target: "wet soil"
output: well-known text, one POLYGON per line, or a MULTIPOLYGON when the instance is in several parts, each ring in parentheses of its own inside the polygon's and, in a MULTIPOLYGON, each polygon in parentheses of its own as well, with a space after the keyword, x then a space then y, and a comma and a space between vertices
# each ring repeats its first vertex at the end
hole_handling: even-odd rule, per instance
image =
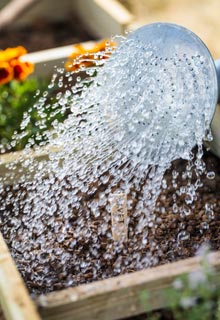
MULTIPOLYGON (((173 196, 174 186, 176 182, 182 186, 186 183, 182 176, 186 166, 186 161, 180 160, 174 162, 171 169, 165 175, 168 185, 160 194, 155 212, 156 217, 153 224, 148 226, 144 238, 142 233, 137 232, 137 227, 140 217, 132 215, 133 207, 128 210, 129 221, 128 230, 128 240, 126 244, 115 244, 112 239, 111 228, 111 217, 107 215, 103 206, 103 214, 96 218, 91 215, 89 219, 84 208, 77 212, 73 212, 73 216, 68 219, 69 228, 62 240, 56 235, 67 221, 57 213, 54 218, 56 227, 48 225, 49 218, 45 216, 41 220, 44 225, 44 231, 33 233, 33 237, 36 241, 36 246, 32 248, 32 265, 28 267, 30 257, 25 257, 24 253, 16 249, 11 238, 14 234, 10 226, 11 222, 4 212, 10 212, 10 220, 16 209, 12 204, 7 206, 6 211, 2 211, 0 227, 4 237, 11 250, 20 271, 31 293, 39 294, 61 289, 111 277, 117 275, 135 271, 140 269, 168 263, 182 259, 194 256, 202 244, 208 244, 211 250, 219 250, 220 246, 220 160, 210 153, 206 152, 204 158, 208 172, 215 172, 215 178, 210 180, 203 174, 202 178, 203 186, 198 189, 197 200, 188 206, 190 210, 187 214, 175 213, 173 196), (41 236, 46 241, 52 241, 53 250, 50 255, 41 254, 42 248, 38 240, 41 236), (79 229, 77 219, 79 214, 81 218, 81 222, 85 228, 79 229), (173 181, 173 170, 180 174, 177 179, 173 181), (67 253, 66 262, 63 265, 62 256, 67 253), (47 265, 47 275, 44 280, 43 271, 47 265), (100 232, 101 228, 105 223, 105 230, 100 232), (82 267, 85 262, 89 262, 88 266, 82 267), (53 241, 48 238, 52 236, 53 241), (58 252, 61 248, 62 254, 58 252), (39 274, 39 279, 35 276, 39 274)), ((21 230, 26 230, 23 221, 17 231, 16 241, 22 241, 22 235, 21 230)), ((176 206, 185 205, 185 198, 180 195, 175 198, 176 206)), ((98 191, 90 197, 85 195, 83 199, 82 204, 91 200, 97 196, 98 191)), ((22 221, 22 207, 19 216, 22 221)), ((68 184, 68 178, 66 178, 66 189, 68 184)))
MULTIPOLYGON (((65 239, 59 242, 58 238, 53 242, 54 252, 47 256, 40 255, 42 248, 36 243, 36 247, 32 249, 32 262, 23 253, 14 248, 9 229, 10 221, 1 211, 0 228, 16 262, 17 266, 23 277, 29 290, 34 296, 90 282, 107 278, 121 274, 133 272, 141 269, 169 263, 194 256, 203 243, 209 245, 211 250, 220 250, 220 160, 209 152, 205 152, 203 158, 208 172, 215 172, 215 178, 207 178, 207 174, 202 175, 203 186, 198 188, 197 200, 187 206, 191 209, 187 214, 175 213, 174 203, 178 206, 186 204, 185 199, 181 194, 174 197, 175 183, 179 187, 187 184, 183 174, 186 169, 187 162, 183 160, 175 161, 165 175, 167 187, 163 189, 158 199, 155 211, 155 223, 147 228, 147 242, 143 240, 142 234, 134 234, 140 217, 132 216, 133 207, 128 210, 129 222, 128 240, 126 244, 116 244, 112 241, 111 230, 111 218, 107 218, 103 206, 103 215, 97 218, 91 217, 85 222, 83 215, 83 209, 80 213, 86 228, 77 232, 76 217, 79 213, 73 212, 72 218, 68 220, 71 226, 70 230, 65 235, 65 239), (63 265, 62 257, 55 251, 61 249, 65 253, 70 253, 70 256, 63 265), (91 236, 87 239, 82 233, 88 231, 94 234, 99 233, 98 239, 91 236), (105 233, 98 232, 107 221, 105 233), (82 263, 90 261, 89 267, 81 268, 82 263), (44 278, 44 270, 47 270, 47 276, 44 278), (176 173, 176 179, 173 178, 174 169, 176 173), (38 263, 33 262, 35 258, 38 263)), ((152 313, 162 320, 173 320, 173 314, 168 310, 152 313)), ((64 224, 58 212, 55 218, 58 227, 64 224)), ((128 320, 140 320, 147 319, 146 314, 136 317, 132 317, 128 320)), ((49 233, 45 230, 45 239, 49 241, 49 233)), ((10 210, 13 217, 14 208, 12 204, 10 210)), ((50 229, 47 225, 48 220, 45 218, 44 225, 50 229)), ((32 237, 37 239, 40 235, 36 233, 32 237)), ((84 201, 89 201, 89 197, 85 195, 84 201)), ((191 182, 197 178, 192 175, 191 182)), ((95 198, 100 190, 91 197, 95 198)), ((22 211, 19 218, 22 219, 22 211)), ((68 183, 68 177, 65 182, 68 183)))

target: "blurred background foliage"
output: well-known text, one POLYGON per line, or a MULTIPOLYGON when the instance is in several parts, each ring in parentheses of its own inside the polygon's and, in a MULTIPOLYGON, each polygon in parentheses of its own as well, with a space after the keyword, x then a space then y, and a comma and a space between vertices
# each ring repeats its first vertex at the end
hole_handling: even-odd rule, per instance
POLYGON ((7 152, 7 150, 14 151, 22 150, 28 142, 30 138, 34 140, 36 144, 40 144, 45 138, 43 134, 46 128, 51 128, 54 120, 61 122, 67 117, 67 107, 65 112, 61 111, 62 107, 60 106, 56 97, 56 86, 52 89, 48 90, 49 79, 29 78, 24 81, 19 81, 13 80, 8 84, 0 86, 0 148, 2 153, 7 152), (44 102, 44 108, 40 113, 38 110, 39 99, 46 91, 47 97, 44 102), (16 143, 11 144, 15 132, 20 133, 24 133, 23 138, 18 140, 16 143), (21 129, 21 124, 24 119, 24 114, 28 115, 29 120, 25 129, 21 129), (45 125, 41 126, 38 124, 42 122, 42 113, 45 118, 45 125))

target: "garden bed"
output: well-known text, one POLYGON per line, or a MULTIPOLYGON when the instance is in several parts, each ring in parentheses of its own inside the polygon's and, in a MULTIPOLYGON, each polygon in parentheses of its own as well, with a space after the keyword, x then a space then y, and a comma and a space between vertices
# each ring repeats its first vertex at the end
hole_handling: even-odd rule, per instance
MULTIPOLYGON (((219 236, 220 226, 220 220, 219 216, 220 210, 220 179, 219 164, 220 160, 208 152, 205 159, 208 171, 215 172, 215 179, 209 180, 204 174, 203 179, 204 187, 199 188, 198 198, 188 215, 175 214, 173 207, 173 187, 169 183, 167 188, 162 191, 157 202, 157 207, 154 213, 156 214, 155 222, 147 228, 148 238, 148 242, 140 246, 142 239, 142 234, 134 234, 141 215, 134 217, 132 214, 134 208, 128 209, 128 215, 130 219, 128 229, 128 241, 122 246, 115 251, 114 243, 109 236, 111 233, 111 217, 105 212, 105 208, 103 205, 101 217, 91 217, 87 222, 87 228, 93 234, 97 234, 103 224, 106 224, 105 232, 100 235, 98 242, 100 246, 93 259, 90 266, 87 267, 81 275, 79 267, 86 259, 86 255, 90 252, 90 248, 94 245, 92 239, 79 241, 73 246, 74 238, 76 242, 78 236, 75 232, 76 227, 75 222, 77 216, 77 212, 73 212, 72 216, 68 221, 71 226, 63 241, 56 240, 52 247, 62 249, 67 253, 72 252, 68 262, 69 270, 69 274, 63 273, 62 261, 62 257, 56 256, 54 261, 53 255, 47 262, 51 279, 52 279, 47 286, 45 282, 40 281, 35 283, 31 282, 31 272, 25 269, 26 260, 23 257, 23 253, 15 251, 10 240, 10 233, 5 233, 3 227, 7 225, 7 217, 1 212, 2 219, 1 226, 3 236, 7 243, 15 259, 17 265, 30 291, 35 294, 47 293, 51 291, 64 289, 68 284, 68 279, 72 286, 76 286, 81 284, 104 279, 121 274, 137 271, 140 267, 140 263, 136 265, 131 257, 135 256, 142 261, 141 268, 145 268, 168 263, 194 256, 201 245, 205 243, 209 245, 212 250, 220 250, 220 240, 219 236), (98 263, 101 266, 95 277, 92 271, 98 263), (213 211, 205 210, 206 203, 213 211), (75 252, 73 260, 73 252, 75 252), (71 278, 68 277, 72 274, 71 278)), ((180 160, 175 162, 172 169, 174 169, 181 174, 185 169, 186 162, 180 160)), ((91 196, 83 195, 81 202, 82 209, 85 201, 90 201, 97 198, 102 186, 91 196)), ((59 215, 58 211, 55 216, 60 229, 65 223, 66 219, 59 215)), ((45 261, 42 257, 38 270, 33 271, 40 275, 44 266, 45 261)), ((171 169, 165 177, 170 183, 172 178, 171 169)), ((7 211, 11 211, 10 216, 13 216, 13 205, 6 207, 7 211)), ((48 219, 42 219, 44 230, 47 228, 48 219)), ((175 202, 179 206, 185 202, 181 197, 175 202)), ((47 155, 43 154, 39 156, 39 161, 43 159, 47 155)), ((7 192, 14 192, 12 188, 7 187, 7 192)), ((20 220, 22 220, 22 206, 19 215, 20 220)), ((72 177, 66 177, 66 182, 68 186, 68 180, 72 177)), ((31 218, 31 212, 25 218, 31 218)), ((44 235, 47 237, 47 230, 44 235)), ((36 255, 38 250, 36 247, 36 255)))
POLYGON ((31 25, 17 27, 12 30, 8 29, 4 30, 0 32, 0 48, 4 49, 8 47, 15 47, 19 45, 22 45, 27 48, 28 52, 34 52, 42 50, 64 46, 76 43, 79 43, 95 39, 94 35, 90 34, 88 30, 78 17, 73 15, 66 18, 60 21, 49 21, 44 18, 33 21, 31 25))
MULTIPOLYGON (((18 252, 11 247, 10 235, 4 232, 3 226, 7 223, 7 219, 2 212, 1 229, 4 237, 15 259, 18 268, 30 291, 35 296, 42 294, 39 298, 35 298, 43 319, 60 319, 61 315, 63 319, 71 319, 71 315, 74 314, 74 319, 95 319, 99 313, 100 319, 117 319, 145 312, 145 306, 141 305, 140 300, 141 292, 145 289, 152 293, 153 299, 149 310, 159 309, 164 306, 164 302, 160 300, 161 289, 171 285, 175 277, 185 272, 189 272, 199 267, 198 258, 186 259, 195 255, 202 244, 207 243, 212 250, 219 250, 220 244, 219 234, 220 226, 219 214, 220 210, 220 204, 219 195, 220 185, 219 159, 206 151, 204 158, 208 172, 215 172, 215 178, 209 179, 204 174, 202 178, 204 186, 199 189, 197 202, 188 215, 182 216, 173 212, 173 186, 169 183, 172 179, 171 170, 165 174, 169 187, 163 190, 158 200, 155 224, 148 228, 148 242, 141 247, 136 245, 141 242, 141 234, 133 234, 140 217, 132 217, 132 208, 127 212, 130 219, 128 230, 128 241, 114 253, 114 242, 107 237, 107 233, 111 233, 111 224, 109 216, 108 226, 104 234, 99 238, 100 248, 94 257, 94 266, 100 262, 100 271, 95 277, 91 271, 91 266, 81 274, 77 268, 75 262, 79 265, 79 261, 84 259, 92 243, 79 242, 73 251, 71 245, 74 239, 74 217, 69 221, 72 228, 63 242, 58 241, 55 245, 74 255, 74 259, 70 258, 68 263, 71 276, 70 286, 75 288, 66 289, 69 275, 62 272, 62 260, 52 258, 48 265, 50 270, 50 281, 48 286, 43 282, 36 283, 31 282, 31 274, 26 268, 26 262, 22 252, 18 252), (140 263, 136 268, 135 263, 129 265, 125 262, 135 255, 141 257, 145 256, 142 267, 144 271, 139 271, 140 263), (213 213, 204 209, 206 202, 213 207, 213 213), (182 260, 175 264, 169 264, 177 260, 182 260), (153 268, 161 264, 165 266, 153 268), (163 279, 167 285, 163 287, 163 279), (161 211, 161 206, 166 209, 161 211), (110 301, 104 305, 104 301, 110 301)), ((87 227, 95 233, 103 223, 102 217, 106 216, 103 206, 103 215, 96 219, 88 221, 87 227)), ((177 172, 181 173, 185 170, 186 162, 179 160, 174 162, 172 168, 177 172)), ((41 274, 45 266, 43 259, 42 266, 32 272, 41 274)), ((219 265, 218 253, 213 260, 214 264, 219 265)), ((179 204, 183 201, 180 196, 176 203, 179 204)), ((13 216, 13 206, 10 212, 13 216)), ((62 224, 58 214, 57 219, 62 224)), ((178 180, 182 181, 180 174, 178 180)), ((45 226, 48 222, 44 220, 45 226)))
MULTIPOLYGON (((142 234, 135 231, 141 216, 133 216, 134 206, 128 209, 129 224, 128 229, 128 241, 119 246, 111 238, 112 231, 111 216, 106 214, 105 205, 102 209, 102 214, 87 221, 87 227, 95 236, 104 224, 106 229, 98 238, 99 250, 95 250, 92 264, 81 272, 80 267, 86 260, 86 256, 93 246, 92 239, 77 241, 79 235, 75 232, 77 212, 72 212, 72 216, 69 220, 70 228, 64 239, 57 239, 53 246, 58 249, 70 254, 69 260, 64 262, 68 267, 69 272, 65 273, 63 269, 62 257, 51 255, 47 263, 49 270, 49 275, 46 281, 33 281, 32 273, 41 276, 46 266, 44 256, 37 268, 27 268, 30 262, 24 252, 16 249, 11 241, 10 228, 4 228, 8 222, 5 209, 1 207, 1 228, 3 236, 14 258, 16 265, 22 276, 36 304, 43 319, 71 319, 74 313, 74 319, 97 319, 97 315, 102 319, 117 319, 139 314, 145 311, 154 310, 167 306, 166 302, 163 300, 164 290, 172 285, 175 277, 200 268, 199 258, 192 258, 204 243, 209 245, 211 250, 219 250, 220 244, 219 234, 220 226, 219 214, 220 210, 220 202, 219 198, 220 182, 219 159, 210 153, 205 151, 204 160, 206 164, 207 172, 215 172, 208 178, 206 174, 202 175, 203 187, 199 188, 196 202, 190 206, 191 211, 183 215, 175 213, 173 198, 174 184, 184 185, 182 174, 186 169, 187 162, 182 160, 176 160, 165 176, 168 186, 163 188, 156 207, 154 223, 147 228, 147 241, 142 242, 142 234), (153 294, 148 309, 141 301, 141 294, 144 289, 153 294), (176 170, 176 179, 173 183, 172 170, 176 170), (99 264, 99 271, 93 274, 92 270, 99 264)), ((8 169, 6 165, 20 157, 20 153, 1 155, 1 173, 3 177, 8 169)), ((19 179, 19 162, 18 165, 18 175, 5 181, 4 194, 17 192, 16 183, 19 179)), ((81 205, 82 210, 85 202, 91 201, 97 197, 103 185, 91 196, 83 194, 81 205)), ((39 162, 48 158, 48 150, 44 150, 36 156, 39 162)), ((55 215, 56 222, 62 227, 66 221, 59 216, 59 210, 55 215)), ((12 218, 17 209, 12 204, 6 208, 12 218)), ((217 252, 211 259, 212 264, 219 266, 219 255, 217 252)), ((180 197, 175 201, 178 206, 182 205, 185 200, 180 197)), ((48 222, 46 217, 43 221, 46 238, 48 222)), ((33 254, 39 255, 41 249, 38 246, 33 250, 33 254)), ((23 215, 23 208, 19 207, 19 217, 21 222, 23 215)), ((23 197, 28 197, 28 192, 23 188, 23 197)), ((66 187, 71 177, 65 177, 66 187)), ((31 212, 24 214, 31 219, 31 212)), ((6 303, 7 312, 12 312, 6 303)), ((15 290, 12 282, 11 291, 15 290)), ((58 151, 50 149, 50 153, 58 151)), ((2 264, 5 260, 3 252, 2 264)), ((64 58, 59 57, 59 62, 64 58)), ((25 159, 21 156, 21 162, 25 159)), ((141 193, 140 189, 136 196, 141 193)))
MULTIPOLYGON (((219 250, 220 244, 219 234, 220 226, 220 202, 219 198, 220 188, 220 177, 219 164, 220 160, 209 152, 205 152, 204 160, 208 171, 216 174, 208 177, 204 173, 202 177, 203 186, 199 188, 196 203, 189 206, 191 210, 186 214, 175 213, 173 198, 173 184, 184 185, 182 174, 186 169, 187 162, 181 160, 175 161, 165 176, 169 186, 164 186, 156 206, 154 223, 147 228, 147 241, 142 242, 142 234, 135 231, 141 216, 133 216, 134 206, 128 209, 129 224, 128 229, 128 240, 119 246, 109 237, 112 233, 111 216, 106 214, 104 204, 100 217, 93 217, 86 222, 87 229, 94 234, 100 234, 99 230, 105 225, 105 229, 98 238, 99 250, 94 251, 94 256, 89 267, 83 266, 83 271, 79 268, 86 260, 87 254, 93 246, 92 239, 77 241, 79 235, 75 232, 77 212, 72 212, 72 216, 68 221, 70 228, 64 239, 57 239, 53 245, 56 250, 62 250, 70 255, 69 260, 64 262, 68 267, 68 273, 64 272, 62 257, 58 255, 47 257, 47 266, 43 254, 37 268, 28 268, 31 259, 21 251, 16 249, 11 241, 10 228, 6 228, 8 221, 3 207, 1 210, 1 230, 6 243, 43 319, 101 319, 118 319, 165 307, 164 292, 166 288, 171 287, 174 280, 184 273, 192 272, 200 269, 200 257, 192 258, 204 243, 209 245, 211 250, 219 250), (141 302, 141 294, 145 289, 149 294, 148 307, 141 302), (48 278, 44 281, 39 281, 46 266, 48 269, 48 278), (39 276, 39 280, 33 282, 32 273, 39 276), (96 265, 100 266, 98 272, 92 272, 96 265), (173 178, 173 169, 176 173, 176 179, 173 178)), ((11 297, 24 296, 28 306, 32 305, 27 293, 17 291, 8 270, 16 274, 15 267, 8 269, 7 265, 14 265, 2 241, 0 262, 3 270, 1 281, 5 278, 7 283, 3 280, 4 286, 0 282, 0 290, 5 300, 3 308, 7 315, 8 319, 13 319, 13 315, 19 310, 22 319, 28 319, 29 315, 26 308, 21 307, 25 303, 15 299, 16 308, 12 309, 11 297)), ((2 193, 17 193, 16 178, 11 181, 6 181, 2 193)), ((12 161, 20 154, 4 155, 1 159, 1 171, 4 175, 5 164, 12 161)), ((218 276, 219 266, 219 253, 214 253, 209 256, 210 265, 215 266, 218 276)), ((81 207, 83 211, 84 201, 91 201, 96 198, 104 184, 92 196, 82 195, 81 207)), ((59 215, 59 209, 55 215, 56 223, 62 228, 66 221, 59 215)), ((6 208, 12 218, 17 209, 12 205, 6 208)), ((46 160, 47 152, 43 152, 37 155, 39 161, 46 160)), ((43 217, 42 221, 44 226, 45 233, 47 237, 48 220, 43 217)), ((175 203, 178 207, 186 201, 179 196, 175 203)), ((32 254, 39 255, 41 248, 37 245, 32 254)), ((24 213, 21 206, 19 213, 20 222, 24 213)), ((28 192, 23 188, 23 197, 28 197, 28 192)), ((16 276, 17 281, 23 285, 18 275, 16 276)), ((25 215, 31 219, 31 211, 25 215)), ((36 313, 33 306, 33 320, 36 313)), ((66 186, 70 177, 66 176, 66 186)), ((138 198, 140 190, 135 194, 138 198)))
MULTIPOLYGON (((200 272, 202 259, 197 257, 175 263, 133 273, 134 274, 120 276, 86 285, 82 285, 75 288, 71 288, 39 297, 35 302, 42 319, 72 319, 72 318, 81 320, 86 319, 96 319, 105 320, 121 319, 129 316, 160 309, 169 306, 166 301, 166 293, 168 289, 172 287, 175 280, 184 274, 200 272), (147 292, 147 298, 143 303, 142 294, 147 292)), ((1 302, 6 319, 15 319, 19 315, 21 319, 32 319, 40 319, 31 300, 28 296, 25 288, 15 268, 4 243, 0 240, 0 262, 1 266, 0 289, 1 302)), ((207 256, 210 266, 215 269, 215 273, 214 278, 218 279, 220 267, 219 262, 219 253, 214 253, 207 256)), ((130 317, 129 320, 141 319, 145 319, 145 315, 136 317, 130 317)), ((160 314, 169 316, 170 312, 161 311, 160 314)), ((163 317, 158 319, 164 319, 163 317)))

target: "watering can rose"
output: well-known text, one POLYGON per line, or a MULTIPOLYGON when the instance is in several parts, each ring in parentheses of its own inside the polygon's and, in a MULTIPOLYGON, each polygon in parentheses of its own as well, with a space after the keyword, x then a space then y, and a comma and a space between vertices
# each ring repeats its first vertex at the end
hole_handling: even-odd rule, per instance
POLYGON ((70 72, 75 71, 86 68, 91 67, 96 65, 98 61, 102 61, 109 58, 116 45, 116 43, 107 39, 104 40, 95 44, 92 48, 88 49, 86 49, 83 45, 79 44, 75 45, 74 47, 74 51, 70 56, 67 61, 65 65, 66 70, 70 72), (109 50, 107 49, 110 48, 109 50))
POLYGON ((19 47, 12 48, 8 48, 4 50, 0 51, 0 84, 5 84, 9 82, 14 79, 15 80, 23 81, 25 78, 34 71, 34 66, 32 63, 23 61, 20 60, 20 57, 27 53, 27 50, 22 46, 17 46, 19 47))

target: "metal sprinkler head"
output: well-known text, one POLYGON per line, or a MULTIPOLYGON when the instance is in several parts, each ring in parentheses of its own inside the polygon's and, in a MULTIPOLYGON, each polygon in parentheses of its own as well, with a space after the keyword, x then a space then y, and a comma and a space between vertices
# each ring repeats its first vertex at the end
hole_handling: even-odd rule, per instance
MULTIPOLYGON (((212 111, 211 121, 215 113, 217 101, 220 100, 220 60, 214 61, 210 52, 202 40, 194 33, 188 29, 179 25, 170 23, 151 23, 153 24, 146 25, 133 32, 128 38, 133 39, 137 42, 148 45, 149 44, 158 49, 158 54, 165 59, 172 59, 174 53, 181 60, 183 56, 187 60, 194 56, 201 57, 201 64, 204 60, 204 74, 210 81, 209 90, 204 94, 208 94, 212 103, 211 107, 212 111)), ((181 76, 181 68, 179 71, 179 76, 181 76)), ((183 92, 183 94, 187 94, 187 92, 183 92)))
POLYGON ((220 156, 220 107, 216 104, 220 98, 220 60, 214 61, 207 47, 199 37, 191 31, 179 25, 167 23, 153 23, 142 27, 130 34, 128 38, 136 43, 143 49, 143 56, 147 54, 144 47, 149 47, 148 52, 151 51, 151 64, 155 64, 155 68, 150 75, 153 81, 156 76, 159 82, 162 77, 162 81, 166 82, 166 77, 170 72, 170 80, 172 77, 175 84, 175 90, 170 98, 169 93, 164 92, 162 98, 155 95, 152 99, 156 105, 158 99, 163 99, 163 103, 167 105, 171 104, 176 105, 180 104, 186 102, 179 114, 184 121, 193 108, 197 112, 203 112, 206 116, 206 123, 211 124, 213 140, 205 142, 216 155, 220 156))

